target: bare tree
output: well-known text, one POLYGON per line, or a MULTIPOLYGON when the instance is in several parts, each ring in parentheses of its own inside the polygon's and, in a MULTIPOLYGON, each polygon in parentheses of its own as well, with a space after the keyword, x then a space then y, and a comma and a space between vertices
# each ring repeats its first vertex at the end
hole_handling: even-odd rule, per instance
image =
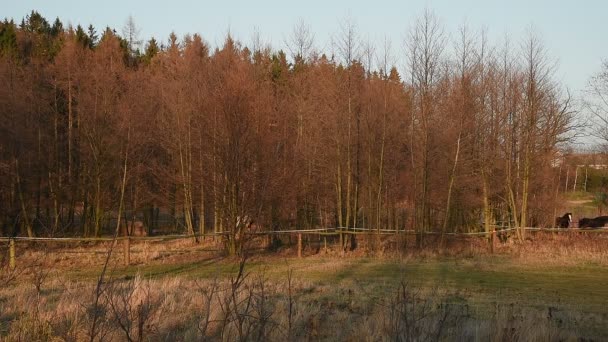
POLYGON ((591 131, 592 135, 606 143, 608 143, 608 60, 604 60, 600 71, 590 79, 586 92, 587 96, 585 100, 585 105, 591 114, 590 123, 591 131))
POLYGON ((547 109, 546 106, 548 98, 553 90, 553 84, 551 78, 554 70, 554 66, 550 62, 547 57, 545 48, 536 33, 530 31, 528 36, 522 45, 523 79, 523 97, 521 141, 521 149, 522 159, 520 167, 522 171, 521 176, 521 200, 519 230, 518 229, 520 239, 525 238, 525 230, 522 229, 527 226, 528 220, 528 205, 531 173, 533 167, 532 158, 534 158, 534 151, 537 141, 540 137, 537 130, 543 111, 547 109))
POLYGON ((300 19, 293 28, 289 38, 287 38, 285 43, 295 64, 301 63, 306 61, 310 58, 314 48, 314 33, 312 33, 309 25, 302 19, 300 19))
POLYGON ((135 59, 140 53, 140 48, 142 44, 142 41, 139 36, 140 34, 140 29, 136 26, 135 21, 132 15, 129 15, 123 27, 123 35, 126 42, 129 55, 129 65, 131 66, 135 63, 135 59))
POLYGON ((415 186, 414 193, 416 194, 414 224, 416 228, 421 234, 417 235, 418 245, 423 246, 422 234, 431 224, 430 196, 431 190, 430 174, 431 170, 430 156, 432 143, 431 124, 436 113, 435 105, 436 91, 441 71, 440 66, 443 56, 446 40, 444 32, 435 14, 427 9, 410 30, 407 43, 408 61, 412 90, 412 101, 414 105, 411 123, 411 159, 415 177, 414 182, 415 186))

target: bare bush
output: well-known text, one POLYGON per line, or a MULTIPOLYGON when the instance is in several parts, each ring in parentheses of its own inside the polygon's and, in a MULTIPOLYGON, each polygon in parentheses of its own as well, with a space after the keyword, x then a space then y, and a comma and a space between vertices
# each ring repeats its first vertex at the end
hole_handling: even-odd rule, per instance
POLYGON ((237 275, 231 279, 228 288, 221 296, 218 302, 222 312, 220 335, 222 339, 245 341, 251 340, 258 341, 263 341, 268 339, 271 329, 277 327, 276 323, 273 319, 274 309, 269 297, 267 289, 267 280, 263 272, 254 279, 248 280, 250 274, 245 272, 245 267, 246 257, 242 257, 237 275))
POLYGON ((215 279, 208 285, 203 285, 197 282, 197 295, 202 298, 202 304, 200 308, 196 314, 197 324, 196 328, 200 336, 201 340, 205 340, 207 336, 212 320, 211 316, 212 314, 211 308, 212 304, 217 297, 218 296, 219 286, 217 279, 215 279))
POLYGON ((556 308, 549 307, 547 317, 542 317, 539 312, 524 309, 511 303, 507 305, 496 305, 495 311, 492 317, 489 321, 486 329, 480 329, 488 335, 481 337, 489 341, 556 341, 571 340, 575 336, 570 336, 572 332, 567 332, 560 322, 554 322, 554 317, 552 317, 552 312, 556 308))
POLYGON ((440 297, 437 289, 432 290, 430 294, 423 296, 420 290, 412 289, 406 282, 401 282, 393 297, 389 297, 384 305, 385 310, 383 314, 383 332, 388 339, 395 341, 435 341, 442 340, 454 333, 456 329, 467 319, 468 314, 466 305, 448 303, 440 297))
POLYGON ((112 321, 123 334, 125 339, 131 342, 136 341, 143 341, 148 333, 156 329, 156 321, 159 304, 159 300, 152 294, 149 281, 143 280, 139 275, 124 282, 113 281, 109 285, 105 292, 106 300, 112 319, 112 321))

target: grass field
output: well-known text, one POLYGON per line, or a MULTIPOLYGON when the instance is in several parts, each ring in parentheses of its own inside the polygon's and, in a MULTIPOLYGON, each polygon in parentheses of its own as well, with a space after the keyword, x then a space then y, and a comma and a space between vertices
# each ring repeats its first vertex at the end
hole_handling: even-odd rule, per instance
MULTIPOLYGON (((244 264, 245 279, 238 293, 272 314, 265 328, 250 322, 250 330, 265 331, 263 340, 303 339, 340 340, 390 340, 413 332, 406 329, 409 316, 415 322, 424 322, 413 333, 422 336, 431 331, 443 331, 441 335, 430 335, 432 340, 553 340, 604 340, 608 337, 608 239, 602 236, 538 236, 523 244, 500 245, 495 254, 489 254, 479 245, 452 247, 451 252, 419 251, 376 257, 354 252, 341 257, 330 251, 295 259, 292 249, 286 248, 277 254, 255 253, 244 264), (260 298, 269 298, 265 305, 259 303, 260 298), (271 324, 282 329, 269 329, 271 324)), ((241 309, 237 304, 231 314, 229 302, 220 305, 229 295, 218 296, 214 305, 205 306, 204 293, 209 293, 210 284, 222 284, 223 288, 230 288, 233 280, 238 279, 240 260, 222 257, 208 248, 175 242, 172 246, 143 244, 134 247, 133 266, 122 266, 119 248, 110 264, 107 293, 103 302, 115 315, 107 318, 107 339, 122 340, 128 334, 111 320, 131 316, 131 335, 153 340, 192 340, 206 336, 215 339, 256 339, 248 335, 244 338, 235 325, 239 319, 225 319, 241 309), (146 321, 151 325, 145 334, 136 329, 138 318, 127 310, 137 308, 136 301, 153 303, 155 308, 146 321), (201 320, 195 315, 202 312, 221 321, 203 333, 193 321, 201 320), (118 293, 129 293, 128 288, 133 296, 119 302, 134 304, 117 311, 112 299, 118 293)), ((38 246, 26 248, 18 257, 24 271, 0 290, 0 334, 9 340, 29 337, 19 334, 19 328, 37 331, 66 340, 85 340, 91 318, 80 308, 90 306, 92 294, 103 264, 103 246, 62 248, 44 251, 38 246), (39 317, 35 320, 23 311, 23 306, 35 306, 39 317), (32 325, 43 325, 33 330, 32 325)))
MULTIPOLYGON (((246 270, 253 274, 264 273, 267 278, 278 281, 287 276, 288 270, 292 270, 295 277, 300 280, 330 286, 388 287, 395 286, 402 282, 423 287, 434 286, 470 292, 473 297, 482 301, 521 302, 585 306, 591 309, 604 310, 608 305, 608 272, 603 265, 585 264, 563 266, 531 264, 522 265, 507 256, 483 256, 461 259, 457 257, 407 260, 363 258, 340 259, 319 257, 302 259, 288 258, 255 258, 248 262, 246 270)), ((216 258, 203 259, 184 263, 134 266, 115 269, 112 274, 117 277, 131 277, 138 275, 152 279, 160 279, 166 277, 183 277, 187 279, 202 279, 227 278, 236 273, 238 269, 236 261, 216 258)), ((98 276, 100 270, 95 269, 69 271, 67 274, 70 279, 93 280, 98 276)))

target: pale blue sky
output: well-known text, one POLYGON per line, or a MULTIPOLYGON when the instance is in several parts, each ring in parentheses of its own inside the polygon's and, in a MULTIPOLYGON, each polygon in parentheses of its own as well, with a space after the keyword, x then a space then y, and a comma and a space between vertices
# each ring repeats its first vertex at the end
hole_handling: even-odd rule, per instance
MULTIPOLYGON (((608 58, 608 24, 606 17, 608 10, 608 1, 593 0, 585 1, 516 0, 510 1, 471 0, 349 1, 309 0, 297 2, 283 1, 238 1, 187 1, 183 0, 163 1, 149 1, 107 0, 103 1, 21 0, 1 0, 0 17, 12 17, 18 21, 33 9, 37 10, 51 22, 57 16, 65 23, 88 25, 92 23, 99 31, 107 25, 114 28, 120 33, 128 16, 132 15, 141 31, 141 38, 146 40, 153 36, 164 42, 172 30, 180 36, 186 33, 199 33, 213 45, 221 43, 228 29, 238 39, 246 44, 250 43, 253 31, 257 29, 264 40, 270 43, 275 49, 284 47, 284 41, 300 18, 309 24, 315 34, 317 47, 327 51, 330 36, 338 32, 340 21, 349 16, 355 21, 362 37, 368 37, 380 45, 386 36, 391 40, 395 52, 399 57, 403 56, 403 41, 409 26, 426 8, 433 10, 443 23, 448 33, 455 37, 458 28, 465 20, 474 30, 485 26, 492 41, 500 42, 507 32, 514 42, 520 39, 531 24, 541 36, 550 55, 558 64, 556 78, 578 95, 585 86, 590 76, 599 70, 602 58, 608 58)), ((404 65, 401 58, 397 66, 404 65)))

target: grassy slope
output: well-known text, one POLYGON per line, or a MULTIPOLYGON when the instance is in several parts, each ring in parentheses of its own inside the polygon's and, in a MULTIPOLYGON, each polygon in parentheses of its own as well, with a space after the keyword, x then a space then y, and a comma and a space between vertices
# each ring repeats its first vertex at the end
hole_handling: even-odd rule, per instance
MULTIPOLYGON (((583 217, 595 217, 600 215, 597 205, 595 201, 595 194, 588 192, 582 192, 571 192, 562 194, 563 200, 562 211, 571 212, 574 214, 575 220, 577 220, 583 217)), ((563 215, 560 211, 559 216, 563 215)))

